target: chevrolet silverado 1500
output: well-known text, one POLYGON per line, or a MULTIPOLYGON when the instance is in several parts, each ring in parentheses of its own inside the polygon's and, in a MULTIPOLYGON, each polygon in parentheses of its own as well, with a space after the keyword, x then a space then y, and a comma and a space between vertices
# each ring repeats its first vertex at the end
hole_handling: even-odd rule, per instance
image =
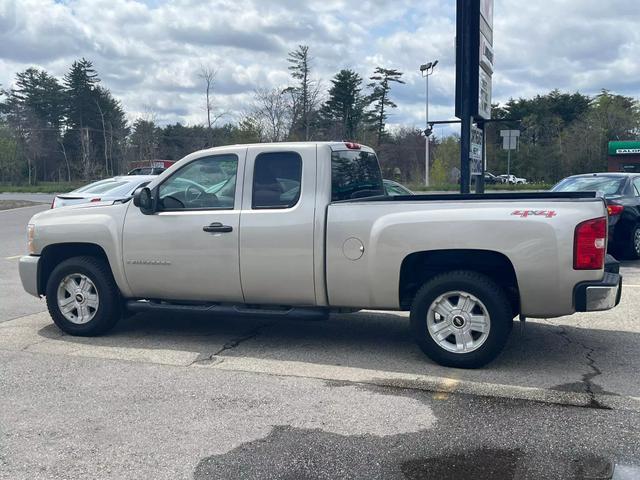
POLYGON ((224 314, 322 317, 332 310, 410 310, 410 328, 419 346, 432 359, 443 365, 472 368, 482 366, 497 356, 507 340, 515 317, 555 317, 584 311, 612 309, 619 302, 622 283, 614 262, 605 262, 607 213, 603 199, 590 192, 465 195, 385 196, 377 157, 371 148, 348 142, 316 142, 225 146, 197 152, 176 163, 135 194, 133 200, 64 207, 34 215, 28 226, 29 254, 20 260, 20 272, 25 291, 45 298, 53 321, 68 334, 90 336, 107 332, 125 312, 152 310, 196 310, 224 314))

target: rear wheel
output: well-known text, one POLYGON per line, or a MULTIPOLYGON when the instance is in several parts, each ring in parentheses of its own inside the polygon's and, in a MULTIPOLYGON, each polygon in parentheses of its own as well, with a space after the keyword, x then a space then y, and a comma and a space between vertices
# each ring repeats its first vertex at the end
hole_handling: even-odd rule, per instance
POLYGON ((49 277, 46 289, 46 300, 48 309, 55 324, 62 330, 70 335, 83 336, 95 336, 105 333, 113 327, 121 317, 121 301, 119 292, 108 265, 103 261, 93 257, 84 256, 70 258, 60 263, 53 271, 49 277))
POLYGON ((455 271, 442 274, 425 283, 417 293, 411 309, 411 326, 414 337, 420 347, 429 358, 444 366, 463 368, 479 368, 496 358, 503 349, 511 330, 513 321, 512 308, 505 291, 489 277, 472 271, 455 271))

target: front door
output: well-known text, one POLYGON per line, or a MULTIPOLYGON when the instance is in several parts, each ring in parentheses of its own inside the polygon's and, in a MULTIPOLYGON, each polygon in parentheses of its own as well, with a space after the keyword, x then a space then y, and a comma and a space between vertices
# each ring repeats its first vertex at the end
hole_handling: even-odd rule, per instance
POLYGON ((131 203, 124 223, 123 244, 124 266, 127 280, 134 296, 141 298, 179 300, 243 302, 239 265, 239 231, 242 182, 246 149, 231 148, 208 155, 202 155, 185 164, 155 187, 157 210, 153 215, 145 215, 131 203))

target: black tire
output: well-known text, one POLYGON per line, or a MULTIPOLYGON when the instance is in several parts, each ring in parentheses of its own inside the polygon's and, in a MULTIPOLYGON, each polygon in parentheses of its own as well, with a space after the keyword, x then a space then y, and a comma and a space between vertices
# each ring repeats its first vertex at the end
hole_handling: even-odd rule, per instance
POLYGON ((628 243, 624 253, 626 258, 632 260, 636 260, 640 258, 640 246, 637 246, 635 242, 636 235, 640 232, 640 225, 636 225, 636 226, 632 228, 629 237, 628 243))
POLYGON ((121 317, 122 309, 122 302, 120 294, 109 267, 103 260, 89 256, 79 256, 65 260, 55 267, 48 279, 46 289, 46 301, 49 312, 55 324, 64 332, 76 336, 97 336, 105 333, 114 327, 121 317), (98 307, 93 317, 88 322, 80 324, 68 320, 62 312, 58 304, 57 296, 60 283, 67 275, 80 274, 89 278, 94 285, 99 299, 98 307))
POLYGON ((504 290, 488 276, 472 271, 453 271, 438 275, 423 285, 418 291, 412 303, 410 318, 412 331, 414 338, 423 352, 432 360, 443 366, 469 369, 482 367, 496 358, 502 351, 507 341, 513 325, 512 306, 504 290), (468 293, 474 296, 484 304, 490 319, 489 333, 483 343, 475 350, 464 353, 456 353, 448 351, 437 343, 432 337, 428 330, 427 323, 427 314, 430 306, 439 296, 452 291, 460 291, 468 293))

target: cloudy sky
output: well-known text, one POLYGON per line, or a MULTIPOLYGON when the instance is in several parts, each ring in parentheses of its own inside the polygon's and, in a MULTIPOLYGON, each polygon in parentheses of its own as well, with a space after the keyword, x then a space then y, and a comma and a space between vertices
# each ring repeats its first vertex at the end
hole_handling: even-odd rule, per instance
MULTIPOLYGON (((314 76, 327 86, 332 75, 342 68, 351 68, 368 77, 377 65, 402 70, 407 84, 393 88, 393 97, 398 105, 389 123, 421 126, 424 122, 424 84, 417 67, 428 59, 440 61, 431 83, 431 119, 445 119, 453 117, 454 71, 455 0, 113 0, 0 0, 0 84, 6 88, 12 84, 15 73, 32 65, 44 68, 61 78, 73 60, 82 57, 92 60, 103 82, 123 104, 131 119, 151 115, 160 123, 204 123, 205 116, 199 68, 202 64, 217 69, 215 96, 217 110, 229 112, 227 120, 236 120, 248 107, 255 87, 283 87, 289 83, 286 55, 299 44, 309 45, 313 60, 314 76)), ((495 52, 494 101, 543 93, 555 88, 593 94, 603 88, 640 98, 640 3, 636 0, 495 0, 495 52)))

